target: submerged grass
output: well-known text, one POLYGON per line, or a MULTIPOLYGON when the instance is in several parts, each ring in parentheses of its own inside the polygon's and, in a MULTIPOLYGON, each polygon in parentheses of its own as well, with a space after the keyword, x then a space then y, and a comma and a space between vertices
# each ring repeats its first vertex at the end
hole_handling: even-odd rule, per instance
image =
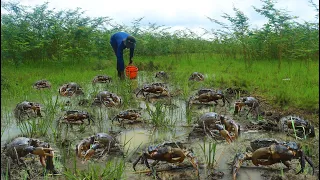
POLYGON ((166 118, 166 114, 168 109, 162 102, 156 102, 154 105, 154 111, 151 107, 149 103, 146 103, 146 110, 151 118, 151 123, 156 127, 168 127, 166 128, 172 127, 176 124, 176 120, 174 119, 166 118))
POLYGON ((214 142, 210 139, 208 142, 206 139, 206 137, 204 137, 203 141, 203 145, 199 144, 200 147, 205 158, 205 161, 208 168, 213 168, 215 164, 216 147, 216 142, 214 142), (205 146, 207 145, 208 147, 205 146))
POLYGON ((47 121, 41 118, 31 118, 33 119, 23 121, 18 123, 18 126, 22 134, 23 135, 27 137, 39 137, 46 136, 48 133, 49 128, 50 130, 51 125, 51 121, 47 121))
POLYGON ((75 180, 82 179, 121 179, 123 175, 123 173, 125 169, 125 161, 121 159, 122 160, 117 160, 107 161, 104 167, 101 167, 101 165, 93 164, 88 164, 88 166, 87 170, 78 170, 76 167, 74 171, 72 170, 67 168, 63 175, 65 175, 67 179, 75 180))

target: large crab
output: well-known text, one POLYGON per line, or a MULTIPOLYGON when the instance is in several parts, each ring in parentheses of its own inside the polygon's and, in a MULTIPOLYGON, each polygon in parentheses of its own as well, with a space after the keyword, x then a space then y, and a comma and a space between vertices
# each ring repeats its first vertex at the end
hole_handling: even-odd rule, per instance
POLYGON ((95 153, 97 149, 103 149, 99 156, 101 157, 102 156, 107 152, 109 152, 111 148, 116 147, 116 143, 117 143, 116 139, 112 136, 106 133, 98 133, 94 135, 80 141, 76 146, 76 153, 79 158, 84 158, 85 161, 89 160, 95 153))
POLYGON ((69 97, 75 95, 82 95, 84 94, 82 89, 81 86, 74 82, 70 82, 70 83, 63 84, 59 89, 59 94, 63 96, 67 96, 69 97))
POLYGON ((114 120, 118 120, 119 123, 123 126, 124 126, 124 121, 126 120, 130 122, 131 123, 136 122, 140 122, 136 120, 141 117, 141 113, 140 110, 132 109, 127 109, 129 110, 122 111, 118 114, 112 119, 112 124, 114 120))
POLYGON ((41 107, 39 103, 31 102, 27 101, 23 101, 23 102, 17 104, 15 110, 14 108, 14 112, 15 118, 19 120, 19 121, 22 120, 26 118, 35 117, 42 117, 41 111, 41 107))
POLYGON ((107 91, 100 91, 96 96, 93 101, 93 105, 102 105, 102 104, 107 107, 113 107, 121 105, 122 101, 120 97, 114 93, 107 91))
POLYGON ((49 81, 45 80, 40 80, 38 81, 33 84, 33 88, 38 89, 38 90, 41 89, 47 88, 51 88, 51 83, 49 81))
POLYGON ((160 71, 156 73, 155 78, 166 79, 168 79, 169 78, 167 73, 164 71, 160 71))
POLYGON ((300 159, 301 169, 297 174, 302 173, 305 167, 305 161, 307 161, 312 168, 314 173, 314 167, 313 163, 310 158, 306 156, 302 150, 300 145, 295 142, 283 142, 273 139, 260 139, 250 142, 251 148, 247 148, 252 152, 248 152, 244 154, 240 153, 237 153, 233 161, 232 172, 234 180, 236 179, 236 176, 244 160, 251 160, 255 166, 262 165, 270 165, 278 163, 282 163, 288 168, 290 168, 290 161, 293 159, 300 159))
POLYGON ((313 126, 307 121, 299 117, 295 116, 285 116, 280 119, 279 125, 279 129, 285 132, 289 132, 290 130, 288 129, 295 129, 296 135, 302 138, 307 137, 315 137, 315 133, 314 126, 313 126))
MULTIPOLYGON (((207 132, 210 132, 212 137, 213 136, 214 136, 211 132, 210 128, 211 129, 215 129, 218 130, 221 136, 226 139, 227 142, 230 143, 232 142, 234 138, 230 135, 229 131, 224 128, 221 123, 223 122, 228 125, 229 121, 227 121, 225 117, 214 112, 207 112, 200 117, 198 121, 198 126, 203 128, 203 130, 207 135, 207 132)), ((237 127, 233 127, 237 130, 233 130, 234 134, 237 134, 234 136, 238 137, 238 129, 237 127)), ((228 128, 232 130, 233 125, 229 125, 228 128)))
POLYGON ((193 104, 196 100, 197 101, 200 103, 205 103, 212 102, 212 100, 215 104, 216 105, 218 104, 218 100, 220 100, 221 99, 223 103, 221 106, 223 107, 224 106, 226 101, 230 104, 229 100, 226 98, 225 97, 222 91, 216 91, 212 89, 200 89, 196 95, 191 97, 189 101, 189 105, 193 104))
POLYGON ((90 124, 90 121, 94 122, 93 118, 92 117, 89 113, 85 111, 73 110, 69 110, 67 111, 66 111, 62 118, 60 118, 64 121, 62 122, 73 124, 77 124, 82 123, 80 124, 84 123, 85 118, 86 119, 88 120, 88 124, 90 124))
MULTIPOLYGON (((183 147, 182 148, 180 143, 168 142, 166 142, 161 144, 153 146, 153 145, 148 147, 142 154, 138 159, 133 162, 133 168, 136 172, 136 168, 137 163, 141 160, 141 164, 145 164, 152 172, 154 174, 156 173, 154 169, 154 167, 159 161, 163 161, 171 163, 182 163, 186 157, 187 157, 193 166, 196 170, 197 177, 199 176, 198 163, 196 158, 192 152, 192 151, 183 147), (148 160, 149 159, 154 160, 150 167, 148 160)), ((157 174, 156 177, 158 177, 157 174)))
POLYGON ((18 137, 14 139, 10 142, 11 143, 6 144, 4 148, 5 154, 10 157, 14 160, 16 160, 18 164, 23 163, 24 163, 23 159, 20 158, 27 156, 25 155, 32 154, 37 155, 39 156, 41 165, 52 172, 52 173, 56 174, 57 172, 54 168, 53 162, 53 158, 54 154, 53 150, 48 143, 44 142, 39 141, 41 140, 24 137, 18 137))
POLYGON ((158 95, 162 95, 169 96, 169 93, 166 85, 164 84, 166 83, 151 83, 153 84, 148 84, 144 85, 142 89, 141 89, 136 93, 136 97, 138 97, 138 96, 141 92, 144 97, 145 97, 151 93, 158 95))
POLYGON ((104 75, 99 75, 95 76, 92 82, 92 84, 101 83, 105 83, 110 82, 108 83, 112 82, 112 78, 110 76, 104 75))
POLYGON ((200 73, 196 72, 194 72, 190 75, 189 80, 190 81, 204 81, 204 75, 200 73))
POLYGON ((248 116, 249 113, 254 111, 255 113, 256 119, 258 119, 259 111, 259 102, 256 98, 252 97, 243 97, 243 98, 235 102, 235 107, 234 114, 238 114, 242 109, 242 108, 246 106, 250 108, 249 109, 246 116, 248 116))

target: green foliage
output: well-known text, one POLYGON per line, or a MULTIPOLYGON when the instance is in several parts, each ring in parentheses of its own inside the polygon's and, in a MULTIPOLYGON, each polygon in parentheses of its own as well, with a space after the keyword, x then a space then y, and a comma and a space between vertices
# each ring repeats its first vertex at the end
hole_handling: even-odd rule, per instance
MULTIPOLYGON (((182 60, 182 55, 187 56, 187 60, 191 58, 191 53, 212 53, 219 54, 221 58, 246 59, 246 68, 251 68, 252 60, 271 59, 278 59, 281 68, 281 59, 318 59, 319 55, 319 37, 318 22, 309 22, 299 23, 295 21, 298 17, 290 15, 285 11, 275 7, 277 1, 267 0, 262 0, 262 7, 253 7, 258 14, 264 16, 269 21, 260 29, 251 29, 248 17, 240 9, 233 7, 235 15, 223 14, 222 18, 230 23, 224 23, 208 17, 210 21, 222 26, 221 29, 205 30, 205 34, 199 35, 189 29, 170 31, 171 28, 148 22, 148 26, 142 25, 143 17, 134 19, 131 26, 122 24, 112 23, 110 17, 100 17, 94 18, 86 17, 82 9, 54 11, 48 8, 48 2, 34 7, 23 6, 18 3, 8 2, 2 2, 1 7, 6 11, 2 13, 1 24, 1 61, 12 61, 17 67, 27 61, 52 60, 59 61, 68 59, 75 63, 83 62, 89 58, 108 59, 113 58, 113 52, 109 42, 111 35, 118 31, 125 31, 135 36, 138 42, 135 54, 139 56, 144 55, 154 58, 160 55, 172 55, 178 61, 182 60), (207 40, 203 39, 203 35, 212 34, 214 38, 207 40)), ((310 0, 310 4, 316 11, 315 19, 318 20, 318 7, 310 0)), ((203 60, 207 59, 203 54, 203 60)))
MULTIPOLYGON (((232 53, 235 59, 237 54, 246 60, 254 59, 258 60, 265 59, 278 59, 280 68, 282 58, 288 58, 297 59, 302 57, 307 58, 317 59, 319 55, 318 36, 319 38, 318 23, 314 23, 306 22, 303 24, 293 21, 299 17, 289 15, 286 11, 275 8, 276 1, 268 0, 260 0, 263 4, 261 8, 253 7, 256 12, 267 18, 268 22, 260 29, 249 29, 248 18, 238 9, 234 7, 235 17, 225 13, 221 16, 230 22, 231 26, 208 17, 213 22, 222 26, 223 29, 215 30, 214 32, 217 37, 218 41, 221 41, 220 45, 224 44, 226 45, 223 49, 225 54, 229 57, 232 57, 232 53), (236 50, 237 49, 242 49, 242 51, 236 50)), ((318 13, 317 7, 313 5, 318 13)), ((247 63, 248 67, 250 67, 250 63, 247 63)))

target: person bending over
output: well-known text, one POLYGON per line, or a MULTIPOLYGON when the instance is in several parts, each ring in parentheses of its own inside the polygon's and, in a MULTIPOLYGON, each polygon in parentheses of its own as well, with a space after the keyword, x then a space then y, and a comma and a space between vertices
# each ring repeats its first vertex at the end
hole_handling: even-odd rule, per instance
POLYGON ((130 51, 129 65, 133 63, 132 59, 134 54, 135 44, 136 46, 136 41, 134 37, 125 32, 117 32, 111 36, 110 43, 112 47, 117 58, 117 66, 118 76, 120 79, 124 79, 125 78, 124 71, 125 68, 123 56, 123 50, 127 48, 131 50, 130 51))

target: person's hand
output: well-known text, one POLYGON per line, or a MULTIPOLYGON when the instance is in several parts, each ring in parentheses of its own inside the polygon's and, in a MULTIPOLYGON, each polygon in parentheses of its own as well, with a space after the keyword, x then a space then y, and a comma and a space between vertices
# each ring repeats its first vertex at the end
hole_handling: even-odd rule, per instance
POLYGON ((130 66, 133 62, 132 59, 130 59, 129 64, 130 66))

